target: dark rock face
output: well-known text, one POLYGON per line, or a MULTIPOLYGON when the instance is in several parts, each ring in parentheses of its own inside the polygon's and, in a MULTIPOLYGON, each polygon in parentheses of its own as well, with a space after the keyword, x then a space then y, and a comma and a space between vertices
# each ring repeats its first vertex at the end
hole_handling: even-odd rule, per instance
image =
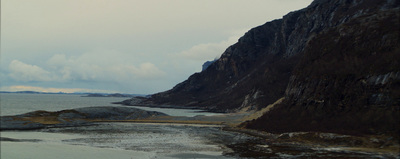
POLYGON ((303 56, 295 68, 287 87, 285 95, 286 102, 257 120, 249 123, 247 127, 276 132, 299 131, 323 131, 345 133, 372 133, 376 134, 385 133, 396 135, 400 132, 400 119, 400 57, 399 28, 400 8, 387 10, 382 10, 354 18, 350 21, 338 26, 325 30, 313 38, 308 44, 304 51, 303 56))
POLYGON ((210 65, 216 61, 217 60, 212 60, 214 61, 206 61, 202 66, 202 71, 206 70, 210 65))
POLYGON ((280 132, 289 131, 333 131, 349 133, 352 128, 359 132, 376 133, 380 131, 385 132, 399 132, 399 127, 394 125, 399 119, 400 82, 399 78, 400 70, 399 14, 400 2, 395 0, 316 0, 306 8, 288 14, 281 19, 272 21, 252 29, 226 50, 219 59, 202 72, 194 74, 185 81, 177 85, 173 89, 153 95, 149 98, 141 100, 137 104, 152 105, 172 105, 195 106, 214 111, 227 112, 233 112, 242 108, 259 109, 273 103, 284 96, 286 101, 259 119, 248 123, 249 128, 280 132))
POLYGON ((208 69, 200 73, 193 74, 185 81, 177 85, 171 90, 153 95, 150 99, 143 102, 145 104, 199 106, 208 109, 218 111, 227 111, 246 106, 251 106, 255 108, 263 107, 272 103, 283 96, 294 68, 297 64, 309 40, 320 33, 325 30, 342 24, 357 17, 370 14, 396 6, 398 2, 390 0, 386 1, 366 0, 336 0, 332 1, 324 0, 316 0, 311 5, 304 9, 289 13, 281 19, 272 21, 250 30, 233 45, 228 48, 217 61, 210 65, 208 69))

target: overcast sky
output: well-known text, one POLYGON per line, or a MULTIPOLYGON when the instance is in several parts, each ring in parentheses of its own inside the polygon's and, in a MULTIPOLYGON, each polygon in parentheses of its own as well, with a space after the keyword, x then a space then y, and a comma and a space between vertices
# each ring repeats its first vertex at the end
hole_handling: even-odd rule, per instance
POLYGON ((26 90, 60 92, 112 92, 149 94, 167 90, 188 78, 191 74, 201 71, 201 66, 204 62, 219 57, 227 47, 235 43, 248 30, 272 20, 280 18, 288 12, 304 8, 310 4, 312 0, 139 0, 1 0, 1 53, 0 74, 2 91, 19 91, 26 90))

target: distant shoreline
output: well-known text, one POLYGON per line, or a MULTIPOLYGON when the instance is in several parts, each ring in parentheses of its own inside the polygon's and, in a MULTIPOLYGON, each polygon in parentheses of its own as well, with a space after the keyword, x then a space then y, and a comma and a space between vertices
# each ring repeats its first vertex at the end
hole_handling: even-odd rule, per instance
POLYGON ((126 98, 130 98, 135 97, 135 95, 125 94, 116 93, 114 94, 106 94, 94 93, 90 93, 92 94, 88 94, 80 97, 115 97, 126 98))
MULTIPOLYGON (((239 124, 251 114, 245 113, 235 113, 210 116, 199 116, 189 117, 169 116, 161 113, 144 111, 135 108, 119 107, 88 107, 76 109, 58 111, 56 112, 36 111, 20 115, 1 117, 2 122, 1 126, 8 122, 8 125, 20 124, 20 126, 34 126, 21 129, 1 129, 1 131, 17 130, 21 131, 37 129, 45 129, 69 127, 76 127, 96 125, 96 123, 131 123, 154 124, 164 124, 196 126, 215 127, 220 127, 220 130, 240 133, 260 138, 260 141, 267 141, 268 145, 285 145, 291 147, 297 147, 305 149, 311 148, 324 150, 325 149, 336 149, 349 154, 353 152, 358 153, 383 154, 391 156, 395 156, 399 154, 398 150, 399 144, 389 136, 381 135, 356 136, 317 132, 291 132, 276 134, 260 131, 240 128, 239 124), (138 115, 137 117, 130 117, 132 113, 138 115), (142 118, 141 114, 147 114, 147 117, 142 118)), ((245 153, 252 150, 237 148, 238 153, 245 153)))
POLYGON ((29 91, 14 91, 16 92, 10 91, 0 91, 0 94, 53 94, 70 95, 80 95, 84 97, 92 97, 90 96, 97 97, 144 97, 148 95, 146 94, 135 94, 117 93, 101 93, 83 92, 76 92, 72 93, 60 92, 47 92, 29 91))

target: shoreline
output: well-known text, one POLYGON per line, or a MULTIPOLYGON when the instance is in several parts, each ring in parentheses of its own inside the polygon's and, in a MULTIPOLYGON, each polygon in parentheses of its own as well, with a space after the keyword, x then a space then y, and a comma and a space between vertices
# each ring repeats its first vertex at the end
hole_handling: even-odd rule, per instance
MULTIPOLYGON (((294 148, 319 150, 324 151, 347 153, 349 154, 354 153, 360 154, 381 155, 391 158, 395 158, 400 155, 400 149, 399 145, 392 141, 381 142, 388 138, 385 136, 355 136, 316 132, 296 132, 276 134, 255 130, 233 127, 223 124, 200 123, 195 121, 175 121, 171 120, 167 121, 147 120, 132 120, 110 121, 103 120, 101 121, 93 121, 94 124, 88 126, 95 126, 95 123, 131 123, 147 125, 181 126, 202 127, 215 127, 222 131, 237 133, 261 139, 255 143, 251 142, 241 144, 249 144, 245 147, 241 147, 237 148, 233 147, 228 147, 233 149, 234 153, 239 155, 246 154, 255 150, 260 151, 268 150, 272 146, 281 146, 294 148), (377 141, 372 141, 371 139, 375 140, 377 141), (345 142, 342 140, 348 140, 345 142)), ((50 130, 53 128, 73 128, 71 127, 47 127, 49 128, 36 129, 37 130, 50 130)), ((13 131, 31 131, 35 129, 33 129, 28 130, 1 130, 6 132, 13 131)), ((86 126, 82 125, 80 126, 73 126, 79 129, 86 126)), ((1 137, 1 141, 8 138, 1 137)), ((249 157, 261 157, 259 156, 250 156, 249 157)))
MULTIPOLYGON (((306 149, 319 149, 329 151, 339 151, 363 153, 380 154, 391 156, 400 155, 400 149, 399 142, 393 137, 382 135, 363 135, 357 136, 318 132, 291 132, 275 134, 262 131, 242 128, 238 127, 240 123, 244 122, 243 120, 252 115, 248 113, 233 113, 211 116, 199 116, 189 117, 169 116, 164 114, 150 113, 154 115, 149 115, 147 110, 141 113, 148 115, 147 117, 139 116, 135 118, 124 118, 133 114, 128 114, 113 116, 113 112, 120 112, 120 108, 116 107, 91 107, 75 110, 66 110, 55 112, 38 111, 15 116, 11 116, 1 117, 2 122, 0 126, 3 128, 0 131, 25 131, 39 129, 44 129, 91 126, 96 125, 96 123, 137 123, 153 125, 176 125, 196 126, 205 127, 219 127, 219 130, 238 133, 259 138, 258 145, 265 145, 266 148, 254 147, 255 143, 248 143, 248 150, 244 147, 231 147, 240 153, 247 153, 253 149, 267 150, 269 145, 282 145, 290 147, 296 147, 306 149), (16 127, 9 129, 4 129, 5 118, 11 119, 8 124, 19 124, 23 126, 31 125, 31 127, 20 128, 16 127), (99 113, 99 112, 108 113, 108 115, 102 116, 104 118, 93 117, 90 113, 99 113), (89 112, 89 114, 81 113, 83 112, 89 112)), ((122 108, 124 111, 131 110, 135 112, 139 110, 132 108, 122 108)))

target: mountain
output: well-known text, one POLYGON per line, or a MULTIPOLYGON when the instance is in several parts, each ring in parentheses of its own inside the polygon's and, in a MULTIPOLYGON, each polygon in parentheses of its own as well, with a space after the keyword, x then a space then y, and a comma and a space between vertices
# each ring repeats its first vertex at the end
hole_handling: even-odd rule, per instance
POLYGON ((18 91, 14 92, 8 91, 0 91, 0 93, 11 93, 26 94, 67 94, 69 93, 60 92, 56 92, 58 93, 54 92, 44 92, 30 91, 18 91))
POLYGON ((202 66, 202 71, 206 70, 210 65, 216 61, 217 60, 212 60, 214 61, 206 61, 202 66))
POLYGON ((302 53, 302 57, 294 68, 285 92, 285 102, 275 107, 274 111, 269 112, 262 117, 249 123, 246 127, 275 132, 302 131, 322 131, 344 133, 348 134, 367 133, 379 134, 384 133, 399 134, 400 112, 400 55, 399 32, 400 8, 385 10, 376 2, 372 6, 379 7, 376 11, 353 18, 347 22, 337 26, 326 29, 311 39, 302 53))
POLYGON ((136 95, 124 94, 117 93, 111 94, 107 94, 95 93, 92 93, 88 94, 84 96, 81 97, 122 97, 124 98, 129 97, 133 97, 136 95))
POLYGON ((394 0, 315 0, 307 8, 289 13, 282 18, 264 24, 250 30, 233 45, 226 49, 220 58, 201 72, 193 74, 187 79, 170 90, 155 94, 148 98, 138 99, 124 102, 128 104, 151 105, 167 105, 194 106, 217 112, 236 112, 240 110, 259 110, 281 99, 285 99, 260 118, 243 124, 244 127, 275 132, 302 131, 320 131, 350 133, 362 133, 399 132, 400 92, 400 64, 399 15, 400 1, 394 0))

